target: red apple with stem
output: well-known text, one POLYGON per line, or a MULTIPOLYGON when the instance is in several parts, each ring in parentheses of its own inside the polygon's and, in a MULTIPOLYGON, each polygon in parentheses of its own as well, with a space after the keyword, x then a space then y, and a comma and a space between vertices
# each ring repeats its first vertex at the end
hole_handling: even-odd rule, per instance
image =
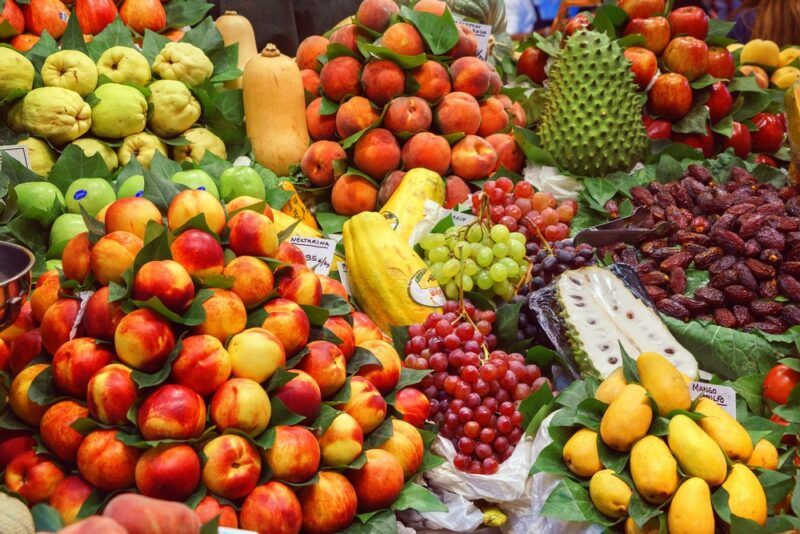
POLYGON ((706 73, 708 66, 708 48, 705 42, 690 36, 677 37, 670 41, 663 53, 663 59, 665 65, 669 71, 684 75, 689 81, 693 81, 706 73))
POLYGON ((733 108, 733 99, 726 85, 721 82, 716 82, 711 87, 709 91, 709 97, 707 103, 710 113, 711 124, 715 124, 720 120, 730 114, 733 108))
POLYGON ((684 117, 691 109, 693 100, 692 89, 686 77, 680 74, 669 73, 663 75, 656 79, 648 95, 648 105, 650 112, 654 115, 661 116, 673 121, 677 121, 684 117))
POLYGON ((709 24, 707 15, 702 8, 695 6, 688 6, 676 9, 671 12, 668 17, 672 32, 671 34, 673 38, 679 35, 688 35, 700 40, 705 40, 707 36, 709 24))
POLYGON ((652 17, 648 18, 633 18, 626 26, 623 33, 625 36, 632 34, 641 34, 644 38, 645 42, 642 46, 650 50, 657 55, 661 53, 667 45, 670 40, 670 28, 668 20, 663 17, 652 17))

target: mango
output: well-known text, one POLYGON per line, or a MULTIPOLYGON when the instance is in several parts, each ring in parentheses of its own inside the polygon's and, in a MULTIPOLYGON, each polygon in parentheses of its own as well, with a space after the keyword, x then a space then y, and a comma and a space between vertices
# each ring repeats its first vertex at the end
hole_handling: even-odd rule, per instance
POLYGON ((740 62, 742 65, 751 64, 755 64, 770 67, 777 67, 780 59, 780 49, 776 43, 768 40, 754 39, 744 45, 740 57, 740 62))
POLYGON ((738 463, 733 465, 730 473, 722 486, 729 494, 728 502, 731 513, 740 517, 750 519, 763 526, 767 517, 767 501, 765 493, 757 477, 747 466, 738 463))
POLYGON ((761 438, 755 445, 752 453, 750 457, 747 461, 747 465, 754 468, 759 467, 772 470, 776 469, 778 465, 778 452, 775 446, 771 443, 761 438))
POLYGON ((670 505, 667 518, 668 530, 671 534, 713 534, 715 530, 715 523, 714 514, 711 502, 710 491, 708 484, 700 478, 694 477, 686 480, 678 489, 670 505))
POLYGON ((605 515, 614 518, 618 518, 623 517, 627 514, 628 506, 632 493, 631 488, 610 469, 604 469, 594 474, 591 479, 589 488, 591 500, 596 508, 605 515))
POLYGON ((776 70, 771 76, 770 81, 773 85, 780 89, 785 90, 792 86, 795 82, 800 81, 800 68, 786 66, 788 67, 782 67, 776 70))
POLYGON ((656 436, 647 436, 636 442, 632 449, 630 459, 630 468, 633 481, 639 494, 647 501, 656 504, 660 504, 668 500, 677 489, 679 481, 676 462, 664 441, 656 436))
POLYGON ((646 435, 651 423, 653 414, 651 404, 645 389, 637 384, 630 384, 625 386, 608 407, 601 421, 600 434, 604 443, 618 451, 627 452, 636 441, 646 435))
POLYGON ((589 429, 584 428, 577 431, 566 443, 561 454, 568 468, 577 475, 583 477, 590 477, 604 468, 604 467, 599 457, 597 445, 597 433, 589 429))
POLYGON ((699 477, 711 486, 716 486, 724 482, 727 472, 727 465, 725 457, 718 444, 695 423, 692 419, 687 416, 681 414, 673 417, 668 425, 668 443, 671 451, 684 473, 690 476, 699 477))
POLYGON ((688 410, 691 405, 690 393, 682 375, 671 362, 659 354, 652 352, 646 352, 641 354, 637 360, 637 367, 641 384, 651 396, 658 407, 659 415, 665 416, 675 410, 688 410))
POLYGON ((641 528, 637 526, 633 519, 629 517, 626 520, 624 526, 624 534, 659 534, 660 529, 659 520, 656 518, 651 519, 644 524, 641 528))
POLYGON ((619 367, 603 380, 595 393, 595 398, 609 405, 618 395, 627 384, 626 380, 625 380, 622 367, 619 367))
POLYGON ((753 443, 745 428, 716 403, 706 398, 700 398, 697 403, 694 411, 706 416, 698 421, 699 426, 719 445, 732 461, 740 460, 747 461, 753 453, 753 443))
POLYGON ((779 57, 779 61, 778 66, 782 68, 783 67, 787 66, 800 56, 800 47, 790 47, 781 51, 779 57))

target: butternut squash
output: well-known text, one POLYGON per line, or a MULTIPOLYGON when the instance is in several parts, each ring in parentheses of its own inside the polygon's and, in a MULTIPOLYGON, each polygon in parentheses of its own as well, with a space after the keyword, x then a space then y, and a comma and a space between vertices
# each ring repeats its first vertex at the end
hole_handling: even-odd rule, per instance
POLYGON ((308 146, 309 140, 305 117, 305 95, 299 69, 293 59, 281 54, 275 45, 269 43, 260 54, 250 60, 246 66, 243 77, 243 97, 247 132, 256 159, 260 164, 274 172, 279 176, 287 176, 291 165, 298 163, 308 146))
MULTIPOLYGON (((238 60, 237 65, 239 69, 243 71, 248 61, 259 53, 257 47, 253 27, 247 18, 238 14, 236 11, 227 11, 215 21, 215 25, 222 36, 225 46, 234 44, 238 44, 238 60)), ((236 89, 242 87, 242 77, 225 82, 225 87, 229 89, 236 89)))

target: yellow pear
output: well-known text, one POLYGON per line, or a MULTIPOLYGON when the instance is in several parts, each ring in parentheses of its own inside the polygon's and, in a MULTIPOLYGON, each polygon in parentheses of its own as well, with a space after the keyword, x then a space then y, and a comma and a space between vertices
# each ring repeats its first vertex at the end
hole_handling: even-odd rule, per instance
POLYGON ((668 510, 668 530, 670 534, 713 534, 715 530, 714 512, 712 506, 709 486, 705 481, 696 477, 686 479, 677 490, 668 510))
POLYGON ((600 434, 605 444, 618 451, 627 452, 636 441, 646 435, 652 420, 652 406, 644 388, 636 384, 630 384, 625 386, 609 406, 601 419, 600 434))
POLYGON ((661 504, 670 498, 677 488, 679 481, 676 462, 664 441, 656 436, 646 436, 637 442, 631 450, 630 463, 630 469, 634 484, 640 495, 650 503, 661 504))
POLYGON ((670 421, 668 428, 668 443, 671 451, 681 468, 687 475, 701 478, 711 486, 716 486, 724 482, 727 472, 727 465, 725 457, 718 444, 707 434, 690 418, 681 414, 673 417, 670 421))
POLYGON ((590 477, 604 468, 599 457, 597 445, 597 433, 589 429, 584 428, 577 431, 566 443, 562 452, 563 458, 568 468, 574 473, 579 476, 586 477, 590 477))
POLYGON ((688 410, 691 406, 691 399, 689 390, 682 375, 672 363, 659 354, 652 352, 644 352, 637 359, 637 367, 641 384, 653 398, 658 408, 659 415, 665 416, 675 410, 688 410))
POLYGON ((699 426, 717 443, 732 461, 740 460, 747 461, 753 453, 753 443, 745 428, 732 417, 721 407, 712 400, 705 398, 700 398, 697 403, 694 411, 706 416, 698 421, 699 426))

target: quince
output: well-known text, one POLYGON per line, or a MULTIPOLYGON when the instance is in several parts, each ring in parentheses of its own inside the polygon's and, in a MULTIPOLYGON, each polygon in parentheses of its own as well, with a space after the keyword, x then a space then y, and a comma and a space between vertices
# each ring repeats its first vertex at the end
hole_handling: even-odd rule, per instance
POLYGON ((99 100, 92 108, 92 133, 99 137, 116 139, 128 136, 143 131, 146 125, 148 104, 144 96, 138 89, 130 86, 114 83, 109 83, 101 86, 94 93, 99 100))
POLYGON ((90 106, 75 91, 57 87, 40 87, 29 92, 19 104, 15 105, 10 114, 9 124, 14 128, 24 130, 36 136, 41 137, 57 145, 63 145, 83 135, 91 127, 92 113, 90 106))
POLYGON ((29 137, 17 143, 28 147, 29 160, 30 166, 33 171, 41 176, 47 176, 55 163, 56 159, 56 153, 48 143, 35 137, 29 137))
POLYGON ((217 136, 208 129, 201 127, 188 129, 182 136, 189 141, 189 144, 181 146, 174 147, 174 158, 179 164, 186 160, 196 163, 200 163, 207 150, 222 159, 227 159, 227 152, 224 142, 217 136))
POLYGON ((161 79, 178 80, 192 86, 203 84, 212 74, 214 68, 212 63, 201 49, 189 43, 179 42, 171 42, 166 44, 153 61, 153 70, 161 79))
POLYGON ((148 168, 156 152, 160 152, 163 156, 168 157, 167 147, 157 136, 144 132, 127 136, 124 140, 117 152, 120 164, 125 165, 130 161, 132 157, 136 157, 138 161, 143 167, 148 168))
POLYGON ((99 154, 103 159, 110 171, 115 170, 119 164, 118 158, 116 153, 108 144, 96 139, 89 137, 83 137, 72 142, 71 144, 75 145, 81 149, 88 158, 95 154, 99 154))
POLYGON ((7 47, 2 47, 0 50, 0 100, 5 99, 12 91, 17 90, 29 91, 33 88, 34 74, 34 68, 31 62, 24 56, 15 50, 7 47))
POLYGON ((98 74, 107 76, 112 82, 119 83, 131 83, 142 86, 147 85, 151 78, 151 72, 149 64, 144 55, 137 50, 126 46, 115 46, 105 51, 100 57, 97 63, 98 74))
POLYGON ((190 128, 201 117, 201 106, 184 83, 174 80, 160 80, 152 83, 149 87, 151 94, 148 100, 152 106, 152 112, 149 122, 150 128, 157 134, 166 138, 175 137, 190 128))
POLYGON ((44 62, 41 73, 44 86, 60 87, 73 90, 83 97, 91 93, 97 85, 98 75, 96 64, 86 54, 75 50, 63 50, 50 55, 44 62))

